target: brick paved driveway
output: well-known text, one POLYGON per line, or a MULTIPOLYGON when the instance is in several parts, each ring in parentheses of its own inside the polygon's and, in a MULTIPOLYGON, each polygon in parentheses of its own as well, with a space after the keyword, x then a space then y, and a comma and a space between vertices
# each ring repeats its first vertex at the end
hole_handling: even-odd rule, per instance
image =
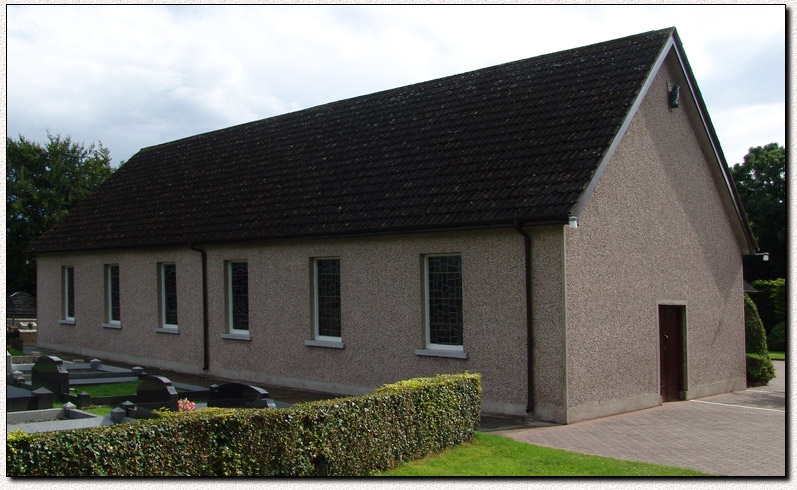
POLYGON ((769 386, 689 401, 671 402, 658 407, 565 426, 499 431, 493 433, 532 444, 622 459, 693 469, 707 473, 737 476, 786 476, 785 429, 785 369, 783 361, 776 361, 778 376, 769 386))

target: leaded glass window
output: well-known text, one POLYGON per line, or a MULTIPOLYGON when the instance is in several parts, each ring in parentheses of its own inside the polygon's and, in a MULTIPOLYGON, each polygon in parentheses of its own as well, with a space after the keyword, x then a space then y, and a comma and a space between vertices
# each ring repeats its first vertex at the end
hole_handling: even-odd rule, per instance
POLYGON ((161 264, 161 287, 162 295, 161 299, 162 305, 162 319, 164 326, 177 326, 178 322, 177 313, 177 293, 176 268, 176 264, 161 264))
POLYGON ((74 320, 75 314, 74 280, 74 267, 64 267, 64 305, 65 309, 64 314, 66 319, 74 320))
POLYGON ((229 262, 228 278, 229 282, 228 286, 229 294, 229 322, 231 330, 240 330, 249 331, 248 292, 248 264, 245 262, 229 262))
POLYGON ((341 311, 340 288, 340 259, 316 259, 316 280, 316 331, 318 337, 341 337, 341 311))
POLYGON ((450 255, 438 256, 426 256, 427 285, 428 331, 429 344, 461 346, 463 342, 463 323, 462 278, 461 255, 450 255))
POLYGON ((119 265, 108 265, 106 269, 107 273, 106 279, 107 289, 107 303, 108 319, 109 323, 116 323, 120 322, 120 290, 119 269, 119 265))

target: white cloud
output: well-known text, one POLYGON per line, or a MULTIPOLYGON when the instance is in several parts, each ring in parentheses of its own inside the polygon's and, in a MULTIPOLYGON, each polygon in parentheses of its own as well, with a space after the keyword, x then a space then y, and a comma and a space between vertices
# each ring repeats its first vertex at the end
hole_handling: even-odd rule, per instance
POLYGON ((742 162, 750 147, 761 146, 774 142, 785 146, 785 134, 786 112, 785 103, 768 104, 741 106, 734 106, 717 110, 711 114, 713 124, 718 134, 729 167, 742 162))
POLYGON ((104 141, 115 160, 127 159, 140 147, 337 100, 659 28, 677 26, 722 140, 752 138, 720 124, 730 103, 738 111, 746 105, 784 102, 784 82, 773 89, 769 79, 784 78, 773 45, 785 49, 783 8, 754 6, 697 7, 683 6, 304 6, 13 6, 7 6, 7 134, 43 140, 45 129, 72 135, 75 140, 104 141))

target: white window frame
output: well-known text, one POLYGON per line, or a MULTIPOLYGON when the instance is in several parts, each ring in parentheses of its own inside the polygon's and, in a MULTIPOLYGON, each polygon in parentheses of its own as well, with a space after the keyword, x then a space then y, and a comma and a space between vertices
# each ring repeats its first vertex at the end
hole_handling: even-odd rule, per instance
MULTIPOLYGON (((160 316, 159 327, 168 330, 178 330, 178 324, 166 323, 166 277, 165 270, 166 266, 174 266, 176 271, 176 264, 172 262, 158 263, 158 277, 159 303, 159 312, 160 316)), ((178 323, 179 321, 179 314, 178 316, 178 323)))
POLYGON ((314 339, 321 341, 342 342, 342 320, 341 323, 341 336, 327 336, 319 334, 319 326, 318 317, 319 313, 318 302, 318 260, 337 260, 340 265, 340 258, 332 256, 333 257, 317 257, 312 259, 313 269, 313 312, 314 334, 314 339))
MULTIPOLYGON (((426 343, 426 349, 433 351, 441 351, 464 352, 464 320, 463 323, 463 344, 456 345, 431 343, 429 300, 429 272, 428 259, 431 257, 444 257, 459 256, 462 262, 462 253, 441 253, 439 254, 427 254, 423 256, 423 286, 424 308, 425 339, 426 343)), ((464 309, 464 283, 462 288, 463 302, 463 311, 464 309)), ((464 277, 464 267, 462 273, 464 277)))
POLYGON ((120 308, 119 318, 116 319, 112 318, 113 314, 113 303, 111 271, 116 266, 119 278, 119 303, 121 303, 121 272, 119 264, 104 264, 104 283, 105 305, 105 326, 109 328, 121 328, 121 310, 120 308))
POLYGON ((74 266, 62 266, 62 323, 75 323, 75 311, 70 317, 69 312, 69 296, 72 295, 72 301, 76 310, 74 290, 74 266), (69 276, 71 270, 73 286, 70 290, 69 283, 69 276))
POLYGON ((248 323, 249 327, 248 329, 237 329, 233 328, 233 321, 232 268, 233 264, 238 264, 243 263, 247 264, 247 299, 249 296, 249 269, 247 260, 229 260, 225 262, 225 271, 226 321, 227 333, 234 335, 238 335, 248 337, 250 336, 251 322, 251 316, 247 310, 248 323))

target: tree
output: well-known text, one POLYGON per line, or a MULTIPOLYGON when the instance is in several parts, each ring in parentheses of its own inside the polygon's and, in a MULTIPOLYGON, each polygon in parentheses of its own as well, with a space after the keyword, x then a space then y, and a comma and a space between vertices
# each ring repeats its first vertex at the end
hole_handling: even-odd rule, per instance
POLYGON ((7 233, 6 237, 7 255, 6 279, 8 292, 21 291, 36 295, 35 266, 32 261, 28 262, 25 251, 29 244, 65 216, 76 203, 87 196, 113 172, 110 162, 110 152, 100 144, 87 146, 72 142, 70 137, 48 135, 48 141, 44 147, 21 136, 17 142, 7 137, 6 159, 7 186, 6 207, 7 233))
POLYGON ((769 262, 765 262, 759 257, 750 257, 745 259, 745 278, 748 280, 785 278, 787 253, 786 242, 786 190, 785 167, 786 159, 785 148, 774 142, 765 146, 752 147, 744 158, 744 163, 734 165, 731 172, 752 229, 761 250, 770 254, 769 262))

